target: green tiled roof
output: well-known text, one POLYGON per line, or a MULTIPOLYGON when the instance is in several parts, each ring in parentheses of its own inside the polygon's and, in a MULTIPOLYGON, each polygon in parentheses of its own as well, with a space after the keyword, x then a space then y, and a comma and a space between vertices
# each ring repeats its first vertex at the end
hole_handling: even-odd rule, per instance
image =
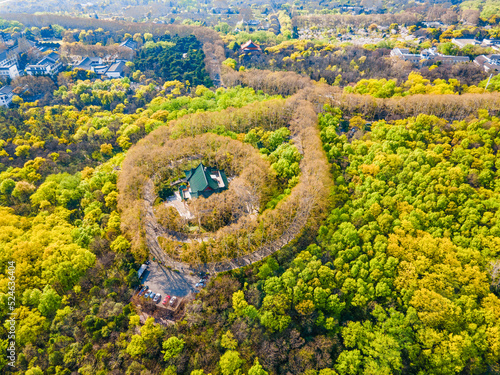
POLYGON ((197 167, 191 170, 186 173, 187 179, 189 183, 192 192, 194 192, 203 191, 208 185, 204 171, 204 166, 200 163, 197 167))
POLYGON ((224 183, 224 186, 227 187, 228 187, 229 182, 228 184, 228 182, 227 177, 224 171, 221 170, 220 173, 222 179, 224 183))
MULTIPOLYGON (((220 171, 215 168, 207 167, 200 163, 197 167, 189 170, 185 170, 186 179, 185 180, 189 187, 190 196, 193 198, 197 198, 201 196, 207 198, 214 193, 220 193, 228 188, 228 181, 224 171, 220 170, 220 171), (217 181, 210 176, 219 172, 224 186, 220 187, 217 181)), ((179 188, 182 200, 187 199, 182 190, 184 185, 179 188)))
POLYGON ((209 186, 214 190, 220 189, 219 188, 218 183, 210 177, 210 172, 211 174, 212 169, 207 167, 205 171, 205 175, 209 186))
POLYGON ((213 180, 210 176, 211 169, 209 167, 205 167, 201 162, 197 167, 188 171, 185 171, 187 182, 189 183, 191 191, 195 193, 203 191, 208 187, 214 190, 218 190, 218 185, 216 181, 213 180))
POLYGON ((183 200, 185 199, 184 192, 184 188, 185 190, 187 186, 183 184, 179 186, 179 190, 182 201, 183 200))

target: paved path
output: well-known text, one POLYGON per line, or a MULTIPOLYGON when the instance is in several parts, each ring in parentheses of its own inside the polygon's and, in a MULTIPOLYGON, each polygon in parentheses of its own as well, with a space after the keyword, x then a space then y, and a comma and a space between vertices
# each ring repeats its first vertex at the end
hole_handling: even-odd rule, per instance
POLYGON ((163 299, 166 295, 182 297, 185 296, 194 291, 194 285, 198 282, 199 278, 197 278, 195 274, 192 276, 187 272, 182 273, 172 270, 155 262, 151 262, 143 277, 143 284, 148 286, 154 293, 160 293, 163 299))
POLYGON ((163 203, 167 206, 170 206, 176 209, 180 215, 184 218, 188 220, 194 219, 195 217, 189 210, 186 203, 182 201, 178 192, 176 192, 176 193, 173 197, 169 197, 165 203, 163 203))

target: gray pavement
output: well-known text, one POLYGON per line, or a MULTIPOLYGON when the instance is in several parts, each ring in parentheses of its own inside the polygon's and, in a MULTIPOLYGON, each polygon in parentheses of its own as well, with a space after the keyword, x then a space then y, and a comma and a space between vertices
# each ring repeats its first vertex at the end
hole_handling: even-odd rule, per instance
POLYGON ((189 210, 188 205, 184 202, 182 200, 178 191, 176 191, 174 195, 175 196, 168 197, 166 203, 165 201, 165 206, 170 206, 175 208, 181 216, 187 220, 190 220, 195 218, 195 217, 189 210))
POLYGON ((176 272, 158 264, 158 263, 151 261, 141 280, 143 284, 148 286, 150 290, 156 293, 161 293, 162 299, 167 295, 181 297, 188 295, 192 291, 196 290, 195 285, 200 279, 196 274, 192 276, 185 272, 176 272))

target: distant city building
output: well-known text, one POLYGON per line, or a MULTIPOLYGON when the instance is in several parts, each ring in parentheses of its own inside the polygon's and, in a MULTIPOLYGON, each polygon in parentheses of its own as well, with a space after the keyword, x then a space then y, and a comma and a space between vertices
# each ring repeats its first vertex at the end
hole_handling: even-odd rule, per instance
POLYGON ((211 10, 212 13, 215 14, 231 14, 231 9, 228 7, 213 7, 211 10))
POLYGON ((180 195, 183 200, 193 198, 197 198, 201 196, 207 198, 214 193, 222 192, 228 188, 228 181, 224 172, 213 168, 207 167, 200 163, 196 168, 186 171, 185 170, 186 177, 185 181, 186 185, 182 184, 179 188, 180 195))
POLYGON ((432 48, 424 50, 419 54, 411 54, 408 49, 400 48, 395 48, 391 51, 390 55, 412 63, 425 63, 426 61, 435 62, 439 62, 443 64, 454 64, 466 62, 469 62, 470 60, 468 56, 455 56, 445 55, 438 53, 436 49, 432 48))
POLYGON ((493 55, 481 55, 477 57, 474 61, 475 64, 483 68, 484 71, 487 72, 493 73, 494 72, 500 71, 500 55, 496 54, 491 54, 493 55))
POLYGON ((0 42, 5 44, 9 46, 12 46, 14 43, 14 41, 9 33, 6 33, 2 31, 0 31, 0 42))
POLYGON ((12 101, 13 96, 12 87, 10 86, 5 86, 1 88, 0 89, 0 105, 7 107, 9 106, 9 105, 12 101))
POLYGON ((119 45, 122 47, 126 47, 132 50, 136 50, 138 47, 138 46, 137 42, 136 42, 131 39, 127 39, 122 43, 119 45))
POLYGON ((391 51, 390 56, 397 57, 405 61, 409 61, 413 63, 419 63, 421 59, 421 58, 420 54, 413 54, 409 53, 409 50, 404 48, 395 48, 391 51))
POLYGON ((88 70, 100 75, 105 73, 108 69, 108 65, 104 64, 102 58, 98 57, 86 57, 78 64, 73 67, 73 69, 77 69, 88 70))
POLYGON ((453 44, 454 44, 460 48, 462 48, 466 46, 467 45, 477 45, 481 43, 479 41, 475 39, 459 38, 454 38, 451 40, 453 44))
POLYGON ((481 45, 486 47, 491 46, 499 46, 500 44, 500 39, 483 39, 481 45))
POLYGON ((62 62, 61 62, 57 53, 53 52, 41 59, 37 64, 31 64, 26 66, 26 70, 27 74, 34 76, 38 76, 43 75, 52 76, 56 75, 60 71, 63 66, 62 62))
POLYGON ((358 15, 362 13, 364 9, 364 7, 360 6, 341 6, 340 9, 343 13, 344 12, 354 15, 358 15))
POLYGON ((248 26, 258 26, 261 22, 258 20, 250 20, 246 22, 243 23, 246 24, 248 26))
POLYGON ((16 78, 20 76, 20 73, 18 69, 18 65, 17 60, 13 59, 7 59, 3 60, 0 60, 0 78, 8 78, 12 79, 16 78))
POLYGON ((444 55, 437 52, 436 48, 432 48, 421 51, 421 55, 423 60, 427 60, 433 62, 440 62, 444 64, 454 64, 466 62, 470 62, 470 58, 467 56, 458 56, 444 55))
POLYGON ((423 24, 428 28, 439 28, 445 25, 441 22, 437 21, 424 21, 423 24))
POLYGON ((111 78, 120 78, 124 76, 125 62, 121 61, 113 63, 109 68, 108 68, 104 74, 108 77, 111 78))
POLYGON ((244 52, 261 52, 261 50, 260 46, 250 40, 245 43, 241 45, 241 50, 244 52))

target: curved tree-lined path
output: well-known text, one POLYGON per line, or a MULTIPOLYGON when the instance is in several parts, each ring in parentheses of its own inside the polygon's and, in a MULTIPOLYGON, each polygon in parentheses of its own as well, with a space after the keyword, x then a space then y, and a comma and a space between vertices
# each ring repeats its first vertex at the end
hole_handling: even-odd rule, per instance
POLYGON ((304 156, 303 160, 300 165, 301 169, 301 178, 308 188, 304 189, 295 214, 290 220, 286 228, 278 238, 266 243, 257 250, 251 253, 225 261, 215 262, 194 266, 190 264, 174 260, 164 252, 159 243, 158 238, 169 236, 185 242, 188 238, 182 238, 183 234, 165 229, 158 222, 154 214, 153 205, 156 198, 154 191, 154 184, 150 178, 145 184, 143 192, 146 234, 146 242, 151 255, 167 266, 184 273, 188 273, 200 271, 207 271, 211 273, 217 273, 232 270, 258 262, 279 250, 298 236, 305 227, 319 200, 324 200, 328 194, 328 186, 321 183, 322 170, 326 166, 319 161, 316 165, 310 160, 327 159, 322 151, 318 154, 317 150, 322 150, 317 123, 317 115, 310 102, 302 100, 295 106, 296 118, 290 125, 294 143, 304 156), (296 125, 302 121, 302 126, 296 125))
POLYGON ((145 183, 144 196, 145 212, 146 240, 150 254, 167 266, 182 272, 186 272, 207 271, 213 273, 217 273, 231 270, 252 264, 261 260, 277 251, 292 241, 301 231, 304 227, 308 219, 314 204, 314 198, 313 194, 302 198, 299 209, 283 234, 277 239, 266 244, 256 251, 246 255, 225 261, 209 263, 205 265, 193 266, 184 262, 175 261, 164 252, 159 243, 158 237, 170 236, 175 238, 180 241, 184 241, 188 238, 179 238, 180 233, 168 230, 159 224, 154 214, 153 208, 153 204, 156 199, 154 192, 154 185, 150 179, 145 183))

